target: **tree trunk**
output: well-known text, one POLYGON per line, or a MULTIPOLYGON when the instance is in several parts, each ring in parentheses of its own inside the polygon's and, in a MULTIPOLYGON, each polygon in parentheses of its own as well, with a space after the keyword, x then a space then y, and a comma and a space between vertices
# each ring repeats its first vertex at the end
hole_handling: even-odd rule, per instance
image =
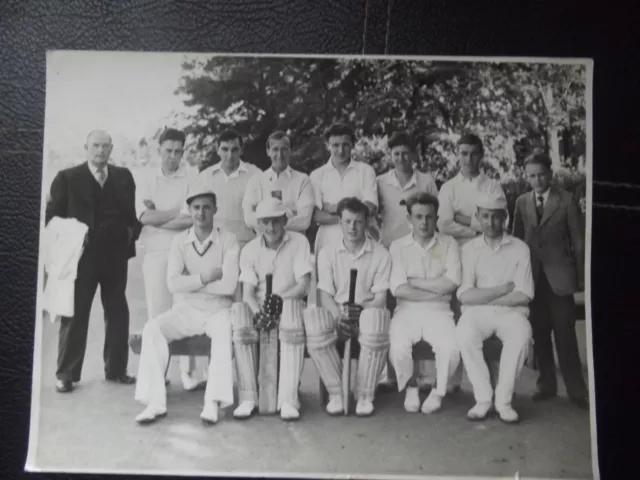
POLYGON ((547 118, 549 119, 546 137, 549 153, 552 163, 552 168, 557 169, 561 167, 560 152, 558 129, 553 123, 551 116, 553 111, 554 103, 553 89, 551 84, 547 84, 543 89, 542 94, 547 113, 547 118))

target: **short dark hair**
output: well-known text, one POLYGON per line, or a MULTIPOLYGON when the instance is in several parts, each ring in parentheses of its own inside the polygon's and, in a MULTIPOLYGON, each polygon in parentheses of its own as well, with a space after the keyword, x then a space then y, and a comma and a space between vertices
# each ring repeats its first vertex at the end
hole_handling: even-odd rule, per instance
POLYGON ((543 152, 536 152, 531 154, 525 158, 524 163, 525 166, 531 164, 536 164, 545 166, 549 170, 551 170, 552 162, 550 156, 543 152))
POLYGON ((414 143, 411 138, 407 132, 402 131, 392 134, 388 141, 388 145, 389 151, 395 147, 400 146, 405 146, 412 150, 413 152, 414 148, 414 143))
POLYGON ((457 146, 464 145, 468 145, 475 146, 479 147, 481 153, 484 154, 484 147, 481 139, 476 135, 472 133, 464 133, 457 142, 457 146))
POLYGON ((406 200, 402 200, 399 204, 406 206, 407 211, 410 216, 412 212, 412 207, 417 204, 424 205, 432 205, 437 213, 439 206, 439 202, 437 197, 427 192, 417 192, 410 195, 406 200))
POLYGON ((239 144, 242 148, 243 144, 243 139, 239 132, 233 129, 228 129, 219 134, 218 141, 218 145, 223 142, 229 142, 238 139, 239 144))
POLYGON ((358 214, 364 214, 366 221, 369 217, 369 210, 367 206, 362 201, 355 197, 345 197, 339 201, 336 210, 337 215, 342 219, 342 213, 346 210, 358 214))
POLYGON ((346 124, 342 123, 334 123, 325 131, 324 136, 325 141, 329 141, 330 137, 335 136, 341 136, 345 135, 350 137, 351 141, 355 144, 356 139, 355 138, 355 134, 352 128, 346 124))
POLYGON ((166 141, 177 141, 181 142, 184 146, 186 139, 186 135, 182 131, 172 128, 167 128, 160 135, 158 140, 158 144, 161 145, 166 141))
POLYGON ((290 147, 291 145, 291 141, 288 135, 283 131, 274 131, 274 132, 270 134, 268 138, 266 144, 266 145, 269 150, 271 141, 277 141, 285 139, 287 139, 290 147))

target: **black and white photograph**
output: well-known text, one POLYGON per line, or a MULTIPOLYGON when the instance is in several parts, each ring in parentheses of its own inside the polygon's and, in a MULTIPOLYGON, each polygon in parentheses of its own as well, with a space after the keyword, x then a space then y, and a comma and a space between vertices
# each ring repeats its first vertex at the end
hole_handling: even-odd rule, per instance
POLYGON ((592 60, 560 58, 283 55, 52 50, 48 51, 38 280, 28 472, 52 472, 294 478, 449 478, 598 479, 590 300, 592 174, 592 60))

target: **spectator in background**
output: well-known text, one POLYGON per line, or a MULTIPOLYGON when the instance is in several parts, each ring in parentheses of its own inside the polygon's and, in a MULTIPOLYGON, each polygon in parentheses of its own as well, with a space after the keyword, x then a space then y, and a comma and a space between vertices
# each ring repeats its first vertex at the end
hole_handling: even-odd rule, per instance
MULTIPOLYGON (((189 187, 195 179, 195 175, 187 171, 186 165, 181 163, 186 138, 184 133, 175 129, 166 129, 161 134, 158 141, 161 167, 145 170, 140 174, 136 203, 137 215, 143 226, 143 233, 142 237, 144 256, 142 267, 148 318, 150 320, 169 310, 173 303, 173 297, 168 288, 167 273, 169 250, 174 237, 192 225, 191 216, 181 211, 185 207, 189 187)), ((200 382, 194 377, 196 371, 196 357, 180 357, 181 380, 185 389, 194 390, 200 382)))
POLYGON ((245 223, 242 205, 243 199, 249 179, 254 175, 262 171, 253 164, 241 160, 243 141, 242 136, 234 130, 230 129, 224 131, 219 135, 217 143, 217 153, 220 158, 220 162, 205 169, 200 173, 198 183, 208 187, 216 194, 218 200, 217 211, 215 218, 216 226, 227 232, 234 233, 241 248, 256 236, 255 232, 245 223))
POLYGON ((575 198, 562 188, 551 185, 552 172, 550 159, 544 152, 531 155, 525 161, 525 175, 533 190, 522 195, 517 199, 514 216, 513 235, 525 241, 531 250, 532 271, 535 284, 535 295, 531 307, 531 320, 533 331, 535 357, 539 371, 538 390, 532 398, 536 401, 550 400, 557 395, 557 381, 552 339, 553 332, 560 368, 570 400, 580 408, 589 409, 588 394, 580 360, 575 329, 576 309, 574 294, 584 288, 584 238, 579 207, 575 198))
POLYGON ((287 218, 286 229, 304 234, 309 227, 315 206, 313 188, 310 181, 309 176, 290 167, 291 147, 290 139, 283 131, 276 131, 267 138, 267 153, 271 160, 272 164, 270 168, 251 177, 248 181, 242 204, 245 222, 247 226, 257 231, 259 222, 257 221, 255 212, 258 204, 266 198, 275 197, 282 201, 287 210, 287 218))

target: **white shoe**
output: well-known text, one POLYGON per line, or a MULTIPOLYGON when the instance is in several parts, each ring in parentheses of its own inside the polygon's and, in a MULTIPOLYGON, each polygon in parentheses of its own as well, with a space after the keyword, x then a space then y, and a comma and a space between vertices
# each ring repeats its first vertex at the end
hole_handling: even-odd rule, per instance
POLYGON ((468 411, 467 415, 467 419, 476 421, 480 420, 484 420, 487 416, 491 407, 491 402, 478 402, 468 411))
POLYGON ((432 390, 428 397, 423 403, 421 409, 422 413, 429 414, 433 413, 440 409, 442 404, 442 397, 434 390, 432 390))
POLYGON ((405 399, 404 403, 404 407, 407 412, 414 413, 418 412, 420 408, 419 389, 418 387, 411 387, 407 386, 406 389, 405 399))
POLYGON ((255 408, 255 403, 252 401, 244 401, 235 409, 233 414, 235 418, 242 419, 247 418, 251 416, 255 408))
POLYGON ((361 398, 357 401, 356 410, 356 415, 361 416, 369 416, 374 412, 374 407, 372 401, 361 398))
POLYGON ((338 395, 334 395, 336 396, 331 396, 329 402, 326 407, 326 411, 331 415, 339 415, 344 413, 344 408, 342 398, 338 395))
POLYGON ((517 423, 519 420, 519 416, 517 412, 509 405, 497 406, 496 404, 495 408, 501 420, 506 423, 517 423))
POLYGON ((206 402, 200 416, 204 423, 209 424, 213 424, 217 423, 218 419, 218 402, 212 401, 214 402, 206 402))
POLYGON ((153 405, 148 405, 142 412, 135 417, 136 422, 142 425, 153 423, 157 420, 167 415, 166 407, 160 407, 153 405))
POLYGON ((182 371, 181 376, 182 384, 185 390, 190 391, 191 391, 195 390, 198 386, 199 382, 195 379, 193 375, 182 371))
POLYGON ((282 404, 280 412, 281 419, 286 420, 296 420, 300 417, 298 409, 291 404, 286 402, 282 404))

